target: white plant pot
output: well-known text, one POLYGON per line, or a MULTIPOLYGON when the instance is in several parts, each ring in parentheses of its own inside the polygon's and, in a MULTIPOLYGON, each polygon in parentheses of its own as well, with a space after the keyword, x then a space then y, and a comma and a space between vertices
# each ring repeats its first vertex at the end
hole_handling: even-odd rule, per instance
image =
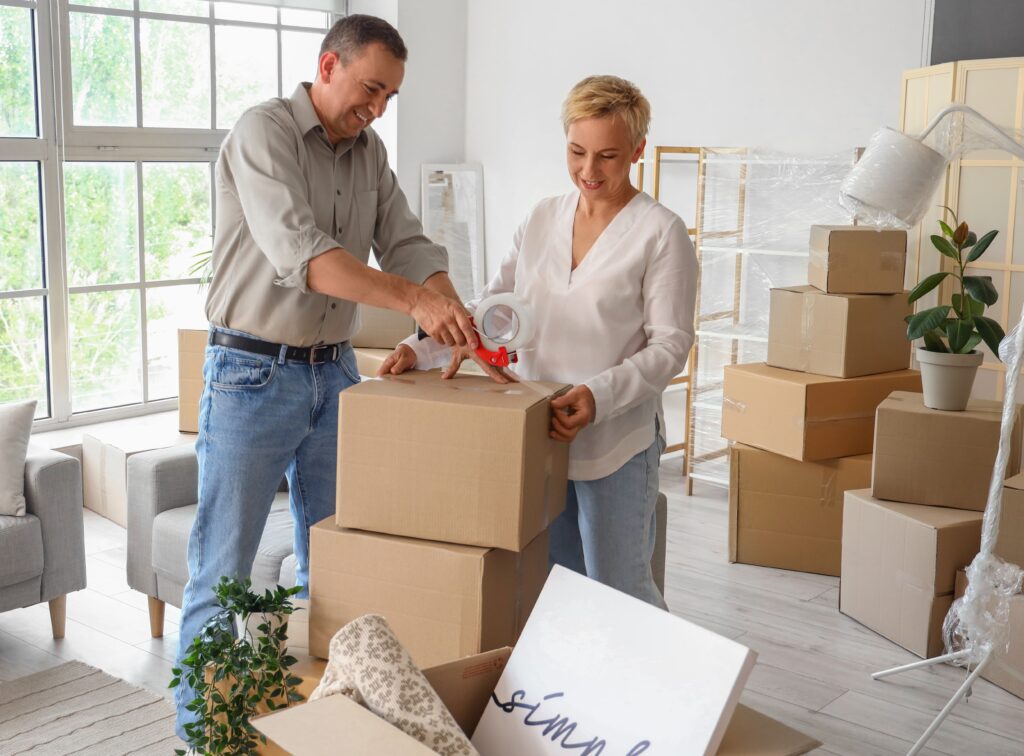
POLYGON ((968 354, 958 354, 933 352, 917 347, 916 355, 921 371, 925 406, 934 409, 952 411, 962 411, 966 409, 978 368, 983 363, 983 354, 975 350, 968 354))

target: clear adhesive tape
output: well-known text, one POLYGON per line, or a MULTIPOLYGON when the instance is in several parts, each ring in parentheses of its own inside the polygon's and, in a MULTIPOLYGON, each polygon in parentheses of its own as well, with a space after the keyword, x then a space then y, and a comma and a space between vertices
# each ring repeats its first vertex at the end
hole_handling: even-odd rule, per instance
POLYGON ((512 293, 500 293, 484 299, 476 308, 474 318, 483 346, 490 351, 497 352, 502 346, 510 353, 525 346, 532 339, 535 328, 535 322, 532 310, 526 302, 512 293), (510 309, 514 314, 518 323, 518 328, 508 341, 495 341, 485 330, 486 319, 489 311, 498 307, 504 307, 510 309))

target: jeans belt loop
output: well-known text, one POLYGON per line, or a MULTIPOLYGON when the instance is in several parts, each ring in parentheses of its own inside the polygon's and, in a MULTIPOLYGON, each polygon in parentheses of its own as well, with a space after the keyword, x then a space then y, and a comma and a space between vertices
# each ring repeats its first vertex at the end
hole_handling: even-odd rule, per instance
POLYGON ((280 347, 279 354, 277 360, 279 365, 285 365, 286 361, 288 346, 283 343, 280 347))

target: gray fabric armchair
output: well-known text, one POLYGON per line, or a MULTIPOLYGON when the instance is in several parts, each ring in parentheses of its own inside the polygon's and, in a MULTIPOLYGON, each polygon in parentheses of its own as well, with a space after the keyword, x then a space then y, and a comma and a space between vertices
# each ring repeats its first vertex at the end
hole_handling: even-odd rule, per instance
POLYGON ((25 516, 0 516, 0 612, 48 601, 53 638, 64 638, 67 594, 86 587, 86 574, 81 466, 77 459, 57 452, 29 446, 24 475, 26 510, 25 516))
MULTIPOLYGON (((127 462, 127 579, 130 586, 148 596, 151 636, 162 637, 166 602, 180 608, 188 577, 187 546, 197 507, 198 467, 194 447, 190 445, 179 445, 132 455, 127 462)), ((259 547, 251 575, 254 590, 261 592, 278 584, 289 586, 295 583, 295 560, 293 554, 293 524, 286 492, 280 492, 274 501, 259 547)))

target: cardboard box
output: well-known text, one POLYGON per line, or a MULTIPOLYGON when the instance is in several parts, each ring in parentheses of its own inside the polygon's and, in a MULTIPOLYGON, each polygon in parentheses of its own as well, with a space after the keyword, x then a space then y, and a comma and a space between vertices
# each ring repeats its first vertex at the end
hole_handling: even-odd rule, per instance
POLYGON ((907 370, 843 379, 773 368, 763 363, 726 366, 724 372, 724 395, 722 417, 722 437, 803 461, 829 459, 870 453, 872 449, 875 413, 877 406, 893 391, 921 391, 920 372, 907 370))
POLYGON ((188 329, 178 329, 178 380, 179 394, 178 398, 179 428, 180 432, 198 433, 198 419, 200 398, 204 387, 203 368, 209 334, 208 330, 188 329))
POLYGON ((536 382, 499 384, 484 376, 462 376, 443 381, 439 372, 413 372, 358 384, 340 395, 337 522, 344 527, 447 542, 519 550, 535 539, 564 509, 567 479, 568 445, 549 438, 550 397, 567 388, 564 384, 536 382))
MULTIPOLYGON (((1009 646, 1005 652, 999 652, 982 673, 982 677, 1020 698, 1024 698, 1024 593, 1010 598, 1009 627, 1009 646)), ((960 569, 957 573, 955 598, 961 598, 965 593, 967 586, 966 570, 960 569)))
POLYGON ((776 367, 836 377, 846 378, 907 369, 910 365, 911 344, 906 338, 905 317, 912 313, 913 308, 904 295, 827 294, 809 286, 771 289, 767 364, 776 367))
MULTIPOLYGON (((375 737, 392 737, 398 730, 380 718, 367 719, 345 703, 339 701, 331 704, 298 704, 287 714, 282 712, 253 719, 253 724, 270 738, 275 737, 293 753, 332 756, 340 752, 348 753, 431 754, 406 735, 388 744, 413 750, 359 750, 355 746, 375 737), (297 711, 307 705, 315 708, 297 711)), ((513 649, 505 647, 425 669, 423 673, 466 734, 472 736, 513 649)), ((799 756, 821 746, 820 742, 739 703, 733 714, 717 752, 718 756, 799 756)), ((303 677, 303 686, 307 684, 306 671, 319 669, 309 691, 319 683, 326 661, 301 658, 292 671, 303 677)), ((272 741, 256 751, 263 756, 287 754, 272 741)), ((341 696, 334 696, 324 700, 341 699, 352 702, 341 696)))
POLYGON ((840 611, 919 656, 929 657, 942 653, 941 623, 953 601, 956 570, 973 559, 980 547, 982 514, 978 512, 884 501, 870 497, 870 490, 846 491, 844 507, 840 603, 840 611))
POLYGON ((174 431, 158 432, 151 428, 127 431, 122 429, 97 429, 82 435, 82 465, 84 506, 123 527, 127 527, 127 461, 130 456, 141 452, 183 444, 194 444, 195 436, 174 431))
POLYGON ((1011 563, 1024 567, 1024 473, 1007 478, 1003 491, 1002 509, 999 527, 999 534, 993 551, 996 555, 1011 563))
POLYGON ((358 310, 360 321, 360 328, 351 339, 351 345, 355 348, 384 349, 390 352, 402 341, 416 331, 416 323, 412 317, 397 311, 360 304, 358 310))
POLYGON ((808 282, 822 291, 831 293, 896 294, 903 292, 905 270, 907 235, 905 230, 880 229, 864 226, 817 226, 811 226, 808 274, 808 282))
POLYGON ((730 454, 729 516, 729 560, 733 562, 838 576, 840 572, 844 491, 851 489, 863 489, 870 483, 871 455, 863 455, 819 462, 800 462, 762 450, 740 444, 733 444, 730 454))
MULTIPOLYGON (((872 491, 876 498, 903 502, 984 511, 1000 436, 1002 402, 971 398, 966 410, 957 412, 930 409, 924 406, 922 393, 901 392, 892 394, 880 404, 876 413, 872 491), (955 448, 955 464, 948 463, 955 448)), ((1014 475, 1020 471, 1021 444, 1024 425, 1021 421, 1021 405, 1018 405, 1006 475, 1014 475)))
POLYGON ((369 612, 383 615, 419 666, 424 667, 493 648, 514 644, 543 586, 548 570, 548 538, 545 530, 520 553, 342 529, 328 519, 311 527, 309 653, 326 659, 331 638, 346 623, 369 612))

